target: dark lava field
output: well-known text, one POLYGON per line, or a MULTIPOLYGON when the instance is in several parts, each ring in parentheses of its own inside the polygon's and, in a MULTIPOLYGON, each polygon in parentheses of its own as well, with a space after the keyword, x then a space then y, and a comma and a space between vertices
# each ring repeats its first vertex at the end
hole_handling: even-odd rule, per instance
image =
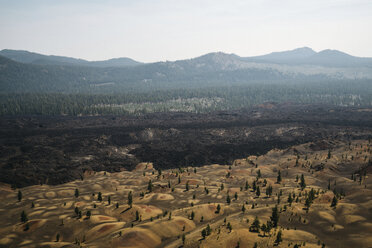
POLYGON ((314 142, 313 149, 327 149, 328 142, 321 141, 364 139, 370 139, 372 128, 372 109, 353 107, 341 107, 317 105, 298 105, 289 103, 283 104, 269 103, 244 110, 203 114, 181 113, 162 113, 139 116, 116 116, 52 117, 40 116, 2 117, 0 121, 0 181, 18 187, 39 184, 58 184, 84 178, 86 171, 99 171, 103 170, 111 172, 133 169, 138 162, 153 162, 156 169, 175 168, 186 166, 199 166, 209 164, 230 164, 236 159, 265 153, 274 148, 283 148, 307 142, 314 142))

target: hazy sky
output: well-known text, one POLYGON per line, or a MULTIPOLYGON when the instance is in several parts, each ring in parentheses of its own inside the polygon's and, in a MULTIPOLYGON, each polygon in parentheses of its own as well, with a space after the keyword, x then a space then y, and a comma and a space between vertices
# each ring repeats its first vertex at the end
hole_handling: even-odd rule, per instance
POLYGON ((237 54, 241 56, 250 56, 307 46, 317 51, 328 48, 341 50, 353 55, 372 57, 372 0, 233 0, 227 1, 211 0, 43 0, 0 0, 0 49, 22 49, 47 54, 63 55, 93 60, 98 60, 116 57, 128 57, 145 62, 191 58, 210 52, 220 51, 237 54))

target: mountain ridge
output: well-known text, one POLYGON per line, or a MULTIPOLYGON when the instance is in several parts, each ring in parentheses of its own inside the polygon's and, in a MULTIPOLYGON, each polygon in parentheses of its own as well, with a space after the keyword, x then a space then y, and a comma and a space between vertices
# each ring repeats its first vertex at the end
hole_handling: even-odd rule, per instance
POLYGON ((82 59, 64 56, 48 55, 41 54, 24 50, 18 50, 4 49, 0 51, 0 55, 15 61, 23 63, 43 65, 81 66, 94 67, 124 67, 141 65, 145 64, 168 63, 179 63, 185 61, 189 62, 201 61, 204 63, 211 62, 215 64, 227 61, 230 63, 244 62, 265 63, 292 65, 298 64, 305 65, 317 65, 331 67, 354 67, 363 66, 372 67, 372 58, 366 57, 359 57, 348 54, 338 50, 327 49, 317 52, 307 46, 291 50, 275 52, 263 55, 246 57, 237 55, 233 53, 213 52, 205 54, 189 59, 184 59, 173 61, 145 63, 139 62, 130 58, 126 57, 113 58, 99 61, 90 61, 82 59))
POLYGON ((331 67, 352 67, 365 66, 372 67, 372 58, 364 57, 359 57, 353 56, 338 50, 327 49, 317 52, 308 47, 304 47, 291 50, 279 52, 275 52, 268 54, 259 56, 247 57, 242 57, 245 61, 261 63, 290 64, 289 65, 297 64, 308 65, 315 65, 331 67))
MULTIPOLYGON (((57 63, 47 64, 48 61, 41 63, 21 63, 5 57, 0 58, 0 93, 33 93, 37 92, 80 93, 112 93, 132 91, 146 91, 166 89, 214 87, 252 84, 257 83, 312 82, 324 82, 338 80, 372 80, 372 59, 354 57, 338 51, 328 50, 317 53, 307 47, 279 53, 270 54, 271 60, 264 61, 252 60, 237 55, 220 52, 206 54, 192 59, 139 64, 135 66, 115 66, 121 59, 108 60, 112 66, 90 66, 71 64, 66 56, 57 63), (291 63, 280 63, 274 61, 272 57, 285 57, 286 53, 292 55, 291 63), (308 64, 302 62, 308 60, 308 64)), ((33 60, 46 58, 33 53, 33 60)))
POLYGON ((28 51, 24 50, 18 50, 4 49, 0 51, 0 55, 21 63, 35 64, 44 65, 53 65, 76 66, 104 67, 119 67, 134 66, 142 64, 142 63, 126 57, 112 58, 112 59, 97 61, 90 61, 82 59, 70 57, 53 55, 46 55, 28 51))

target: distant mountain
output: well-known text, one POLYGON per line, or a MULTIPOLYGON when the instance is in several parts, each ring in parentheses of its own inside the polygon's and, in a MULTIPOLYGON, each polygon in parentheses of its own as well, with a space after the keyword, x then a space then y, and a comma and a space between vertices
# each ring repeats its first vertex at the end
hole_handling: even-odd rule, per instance
POLYGON ((316 52, 310 48, 306 47, 302 47, 304 48, 298 48, 293 50, 280 52, 275 52, 265 55, 257 56, 253 57, 249 57, 243 58, 248 61, 261 62, 282 63, 292 63, 296 61, 305 59, 311 56, 316 54, 316 52))
POLYGON ((68 57, 60 56, 48 55, 44 55, 27 51, 19 50, 13 50, 5 49, 0 51, 0 55, 21 63, 26 63, 44 65, 53 65, 76 66, 80 66, 103 67, 123 67, 140 65, 141 63, 129 58, 117 58, 101 61, 90 61, 68 57))
POLYGON ((73 93, 106 93, 129 92, 147 92, 155 90, 229 86, 236 85, 244 85, 258 83, 275 83, 290 82, 297 83, 326 82, 338 80, 372 80, 372 59, 354 57, 338 51, 328 50, 317 53, 309 48, 300 48, 291 51, 272 53, 267 55, 248 58, 240 57, 234 54, 227 54, 220 52, 206 54, 192 59, 142 64, 135 66, 121 66, 128 60, 124 59, 115 59, 99 62, 90 62, 66 57, 48 56, 27 52, 3 50, 8 56, 12 55, 12 59, 0 57, 0 93, 54 92, 73 93), (21 63, 14 60, 21 60, 21 63))
MULTIPOLYGON (((309 47, 303 47, 292 50, 279 52, 275 52, 265 55, 250 57, 240 57, 234 54, 227 54, 220 52, 206 54, 196 58, 187 60, 181 60, 173 62, 165 62, 179 64, 185 66, 194 65, 201 69, 214 69, 218 68, 226 70, 230 70, 245 67, 244 63, 249 62, 253 63, 266 64, 291 65, 312 65, 326 67, 372 67, 372 58, 365 58, 357 57, 335 50, 324 50, 317 53, 309 47)), ((5 49, 0 51, 0 55, 15 61, 23 63, 42 65, 78 66, 93 67, 120 67, 137 66, 143 63, 127 58, 117 58, 101 61, 90 61, 68 57, 49 55, 44 55, 27 51, 5 49)))
POLYGON ((343 67, 352 66, 350 67, 356 66, 354 67, 363 66, 372 66, 372 58, 363 58, 352 56, 348 54, 341 52, 337 50, 333 50, 327 49, 315 54, 314 55, 307 58, 306 62, 309 64, 313 64, 327 66, 345 66, 343 67))
POLYGON ((363 66, 372 67, 372 58, 364 58, 352 56, 348 54, 335 50, 331 50, 329 49, 318 52, 318 53, 307 47, 303 47, 288 51, 280 52, 276 52, 265 55, 252 57, 248 57, 242 58, 246 61, 261 63, 268 63, 296 65, 314 65, 332 67, 358 67, 363 66))
POLYGON ((144 63, 140 62, 134 60, 130 58, 125 57, 121 57, 119 58, 115 58, 107 60, 101 61, 90 61, 88 65, 90 66, 105 67, 119 67, 132 66, 136 66, 144 63))

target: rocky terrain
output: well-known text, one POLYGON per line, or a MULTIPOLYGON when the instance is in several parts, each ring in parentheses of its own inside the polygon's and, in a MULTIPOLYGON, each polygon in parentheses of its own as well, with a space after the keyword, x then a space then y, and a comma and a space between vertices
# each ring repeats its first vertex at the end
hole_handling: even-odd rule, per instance
POLYGON ((119 116, 55 117, 42 116, 4 117, 0 118, 0 181, 18 187, 40 184, 59 184, 83 178, 85 171, 100 171, 115 172, 134 169, 139 162, 152 162, 157 170, 190 166, 201 166, 207 164, 230 164, 237 158, 263 154, 274 148, 284 148, 297 144, 325 139, 336 139, 348 141, 355 139, 367 139, 372 137, 372 109, 353 107, 340 107, 316 105, 300 105, 288 103, 282 104, 269 103, 244 110, 203 114, 181 113, 162 113, 128 117, 119 116))
POLYGON ((324 139, 281 149, 273 149, 263 155, 246 157, 234 160, 231 164, 217 164, 205 165, 197 168, 188 166, 177 169, 156 170, 153 163, 138 163, 132 171, 110 172, 86 170, 80 179, 59 185, 37 185, 15 190, 3 183, 0 190, 0 247, 253 247, 371 247, 372 220, 371 141, 367 140, 346 141, 335 139, 324 139))

